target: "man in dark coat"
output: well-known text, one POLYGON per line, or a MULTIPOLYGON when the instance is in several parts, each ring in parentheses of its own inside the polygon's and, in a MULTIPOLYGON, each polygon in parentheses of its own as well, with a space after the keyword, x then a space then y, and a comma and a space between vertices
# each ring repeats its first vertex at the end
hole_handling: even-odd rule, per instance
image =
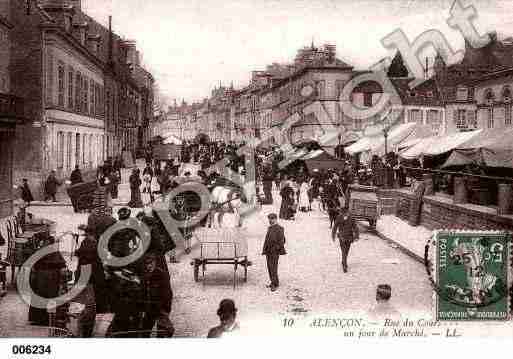
POLYGON ((262 254, 266 256, 268 270, 271 283, 267 286, 274 292, 279 287, 278 268, 279 256, 287 254, 284 247, 285 243, 284 228, 277 223, 277 215, 273 213, 268 215, 270 225, 268 229, 264 243, 262 254))
POLYGON ((23 183, 21 189, 21 196, 22 200, 27 204, 27 207, 34 199, 32 195, 31 191, 28 184, 28 181, 25 177, 22 181, 23 183))
POLYGON ((265 198, 265 203, 263 204, 269 205, 273 204, 272 190, 273 176, 272 170, 271 166, 266 165, 263 170, 263 190, 265 198))
POLYGON ((340 245, 342 254, 342 265, 344 273, 346 273, 348 269, 347 263, 347 259, 350 249, 351 243, 359 239, 359 231, 357 225, 355 221, 350 214, 347 208, 341 208, 340 213, 335 221, 332 231, 332 240, 335 241, 335 237, 338 235, 340 245))
POLYGON ((57 192, 57 187, 61 185, 61 184, 57 179, 55 170, 52 170, 49 175, 45 183, 45 201, 49 200, 50 198, 53 202, 57 202, 55 196, 57 192))
POLYGON ((150 244, 145 254, 146 255, 151 255, 156 259, 157 267, 159 269, 169 277, 169 270, 166 263, 165 256, 166 251, 173 250, 176 246, 174 242, 170 237, 158 216, 153 209, 150 213, 143 213, 139 218, 139 220, 149 227, 151 239, 150 244))
MULTIPOLYGON (((70 176, 71 187, 77 184, 82 183, 83 181, 82 175, 78 165, 76 165, 70 176)), ((75 213, 79 213, 78 200, 77 196, 70 196, 70 199, 75 213)))
POLYGON ((144 332, 144 337, 149 337, 152 329, 158 319, 158 324, 157 328, 159 332, 166 331, 167 335, 158 334, 161 337, 165 336, 169 337, 173 335, 174 330, 169 318, 171 310, 173 293, 171 289, 169 277, 158 267, 156 258, 152 255, 147 255, 144 260, 143 293, 143 312, 142 329, 144 332))
POLYGON ((82 183, 83 181, 82 175, 78 165, 76 165, 70 176, 70 179, 71 185, 76 185, 74 184, 82 183))

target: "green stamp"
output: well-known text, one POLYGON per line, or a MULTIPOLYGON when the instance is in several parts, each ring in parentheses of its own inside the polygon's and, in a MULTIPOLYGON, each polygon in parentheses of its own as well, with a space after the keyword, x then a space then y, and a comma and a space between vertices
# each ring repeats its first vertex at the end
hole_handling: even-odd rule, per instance
POLYGON ((501 321, 510 319, 510 307, 509 288, 511 284, 511 235, 505 232, 465 231, 440 231, 435 233, 435 279, 437 290, 435 301, 436 319, 442 321, 501 321))

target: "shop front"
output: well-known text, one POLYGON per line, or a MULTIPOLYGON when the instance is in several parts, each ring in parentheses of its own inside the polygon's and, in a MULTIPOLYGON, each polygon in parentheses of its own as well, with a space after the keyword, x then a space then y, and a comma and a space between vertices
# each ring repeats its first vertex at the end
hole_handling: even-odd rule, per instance
POLYGON ((15 141, 15 136, 16 122, 20 121, 24 118, 23 107, 23 100, 17 97, 0 93, 0 219, 13 214, 13 210, 15 194, 13 186, 13 165, 15 141))

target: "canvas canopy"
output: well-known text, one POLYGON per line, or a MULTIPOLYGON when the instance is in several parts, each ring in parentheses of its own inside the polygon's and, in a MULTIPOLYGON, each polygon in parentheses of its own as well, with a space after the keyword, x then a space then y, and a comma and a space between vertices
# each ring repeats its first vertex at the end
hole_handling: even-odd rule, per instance
POLYGON ((180 145, 184 142, 182 140, 177 137, 173 135, 170 135, 164 138, 163 144, 171 144, 180 145))
POLYGON ((457 148, 482 132, 482 130, 477 130, 473 131, 453 133, 445 136, 436 136, 423 139, 415 145, 405 151, 401 152, 400 156, 406 159, 414 159, 424 155, 425 156, 436 156, 450 151, 457 148))
MULTIPOLYGON (((387 151, 394 149, 396 145, 403 141, 412 135, 417 125, 416 123, 405 123, 392 128, 388 134, 387 141, 387 151)), ((385 155, 385 140, 384 136, 382 136, 377 138, 377 140, 372 142, 370 150, 371 153, 376 155, 381 156, 385 155)))
POLYGON ((484 130, 459 146, 451 155, 447 160, 442 167, 463 165, 473 163, 492 167, 513 168, 513 129, 509 128, 500 128, 494 129, 484 130))
MULTIPOLYGON (((359 140, 345 149, 345 152, 351 154, 355 154, 367 151, 381 156, 385 154, 385 138, 383 133, 379 131, 379 135, 363 137, 359 140)), ((389 130, 387 138, 387 147, 391 149, 411 135, 417 126, 416 123, 407 123, 398 125, 389 130)))
POLYGON ((314 169, 321 170, 334 169, 339 170, 344 168, 345 162, 334 157, 322 150, 318 150, 308 153, 300 159, 303 160, 309 172, 316 170, 314 169))

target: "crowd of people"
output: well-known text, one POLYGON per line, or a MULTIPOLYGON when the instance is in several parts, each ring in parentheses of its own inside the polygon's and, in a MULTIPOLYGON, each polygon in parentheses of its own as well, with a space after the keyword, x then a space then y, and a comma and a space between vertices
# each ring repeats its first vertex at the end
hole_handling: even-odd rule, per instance
MULTIPOLYGON (((151 150, 145 153, 146 164, 143 170, 134 167, 129 177, 130 199, 128 206, 119 209, 118 220, 104 212, 92 210, 86 225, 82 227, 85 237, 75 254, 78 258, 78 268, 75 278, 79 278, 85 266, 92 266, 92 275, 78 300, 86 307, 85 313, 81 318, 80 333, 82 337, 92 337, 96 314, 113 312, 115 317, 110 330, 120 336, 148 336, 156 323, 159 336, 172 336, 174 330, 169 318, 173 296, 170 277, 165 255, 177 246, 154 211, 147 205, 153 202, 159 194, 166 194, 181 184, 180 175, 191 178, 191 173, 179 174, 181 164, 194 162, 202 168, 197 174, 199 180, 211 188, 225 176, 212 167, 222 161, 224 166, 241 175, 246 175, 246 155, 236 152, 245 144, 236 145, 232 143, 185 143, 182 147, 179 159, 164 160, 153 157, 151 150), (142 258, 120 269, 112 266, 99 258, 98 247, 101 235, 118 222, 131 218, 131 208, 147 208, 136 215, 136 219, 150 228, 150 246, 142 258)), ((359 238, 358 230, 347 209, 349 201, 349 185, 360 179, 359 168, 349 161, 340 161, 344 164, 337 169, 315 169, 310 171, 303 165, 279 168, 285 156, 279 149, 255 149, 253 161, 255 168, 256 190, 260 203, 264 206, 274 204, 273 186, 281 198, 279 213, 269 215, 269 225, 262 252, 266 259, 270 282, 268 288, 274 292, 279 288, 278 269, 279 257, 286 254, 284 228, 278 224, 278 220, 292 221, 313 210, 312 206, 316 198, 324 211, 329 215, 333 240, 339 238, 341 250, 343 271, 348 272, 347 259, 351 243, 359 238)), ((97 169, 96 180, 99 187, 105 187, 112 198, 117 198, 123 160, 121 156, 108 160, 97 169)), ((108 250, 113 257, 127 257, 141 245, 141 237, 133 229, 121 229, 112 236, 108 250)), ((218 312, 221 324, 210 331, 208 337, 216 337, 237 329, 238 325, 235 321, 237 310, 233 301, 226 299, 221 302, 218 312)), ((45 184, 45 192, 48 199, 54 200, 57 187, 62 184, 52 170, 45 184)), ((380 172, 385 164, 378 159, 371 165, 374 185, 383 185, 383 180, 389 180, 380 172)), ((73 186, 84 182, 79 166, 70 175, 69 184, 73 186)), ((24 200, 28 202, 34 200, 25 182, 21 189, 24 200)), ((76 199, 71 198, 75 212, 80 210, 76 199)))

